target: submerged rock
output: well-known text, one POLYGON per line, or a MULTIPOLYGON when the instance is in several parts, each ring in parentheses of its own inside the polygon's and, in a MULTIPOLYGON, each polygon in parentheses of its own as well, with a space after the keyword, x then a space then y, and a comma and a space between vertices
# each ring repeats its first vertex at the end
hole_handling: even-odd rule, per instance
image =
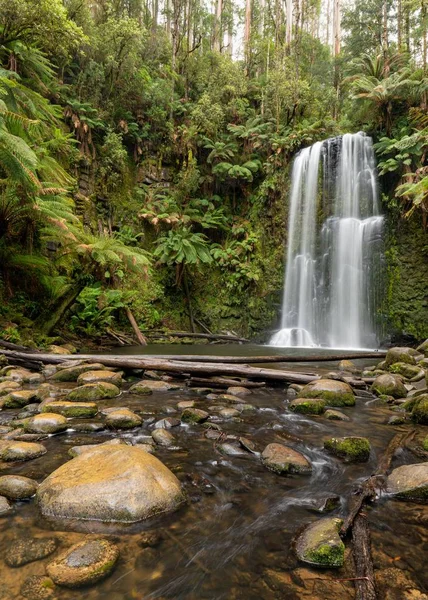
POLYGON ((15 540, 6 548, 5 555, 5 561, 8 566, 15 568, 45 558, 54 552, 57 546, 57 541, 53 538, 34 538, 32 539, 25 539, 15 540))
POLYGON ((312 467, 309 461, 299 452, 282 444, 276 443, 270 443, 264 450, 261 456, 262 462, 268 469, 279 474, 290 474, 294 473, 301 474, 310 474, 312 471, 312 467))
POLYGON ((330 379, 320 379, 307 384, 298 394, 298 398, 318 398, 324 400, 328 406, 340 407, 347 406, 355 406, 355 397, 352 388, 347 384, 343 382, 330 379))
POLYGON ((400 376, 392 374, 383 374, 378 376, 377 376, 371 387, 371 391, 373 391, 377 396, 385 395, 389 395, 395 398, 402 398, 407 396, 407 391, 402 380, 400 376))
POLYGON ((118 445, 113 448, 102 446, 87 451, 60 467, 44 480, 37 491, 37 501, 43 516, 61 519, 78 519, 108 522, 134 522, 146 519, 157 514, 175 510, 185 500, 179 481, 171 471, 155 457, 137 447, 118 445))
POLYGON ((350 360, 348 360, 344 359, 339 362, 338 365, 339 370, 351 373, 357 373, 359 370, 354 363, 350 360))
POLYGON ((225 407, 227 408, 222 408, 219 412, 220 416, 227 419, 237 417, 241 416, 240 415, 240 411, 236 409, 225 407))
POLYGON ((428 462, 409 465, 405 465, 394 469, 387 479, 387 492, 398 498, 409 500, 428 500, 428 462))
POLYGON ((187 408, 193 408, 195 405, 195 401, 193 400, 184 400, 186 401, 181 401, 177 403, 177 407, 179 410, 183 410, 187 408))
POLYGON ((96 404, 92 402, 80 402, 58 401, 53 401, 44 405, 41 410, 42 413, 56 413, 69 418, 73 417, 78 418, 90 418, 95 416, 98 412, 98 408, 96 404))
POLYGON ((16 461, 24 461, 36 458, 46 454, 47 450, 43 444, 20 441, 13 441, 9 442, 3 441, 0 444, 0 459, 7 462, 16 461))
POLYGON ((67 400, 74 402, 82 402, 95 401, 117 397, 120 393, 120 389, 112 383, 104 382, 90 383, 80 386, 74 389, 67 394, 67 400))
POLYGON ((190 408, 186 408, 181 415, 181 421, 188 423, 201 423, 205 421, 210 417, 209 413, 200 409, 190 408))
POLYGON ((39 414, 25 420, 24 427, 25 431, 29 433, 46 433, 48 434, 61 432, 67 430, 67 420, 63 415, 47 412, 48 413, 39 414))
POLYGON ((16 500, 30 498, 35 494, 38 488, 38 483, 32 479, 26 477, 15 475, 5 475, 0 477, 0 494, 11 500, 16 500))
POLYGON ((55 600, 55 594, 54 590, 55 586, 52 580, 46 576, 36 576, 31 576, 24 581, 20 591, 22 597, 28 600, 55 600))
POLYGON ((98 539, 84 541, 77 544, 68 549, 47 565, 47 573, 56 584, 64 587, 75 588, 83 586, 92 585, 109 575, 113 569, 119 556, 119 552, 118 547, 105 539, 98 539))
POLYGON ((345 547, 339 535, 339 531, 343 521, 336 518, 326 518, 311 524, 300 534, 296 542, 296 552, 298 559, 313 566, 329 568, 334 567, 342 567, 344 562, 345 547))
POLYGON ((106 382, 114 385, 120 387, 123 382, 121 373, 108 370, 94 370, 92 371, 87 371, 78 376, 77 381, 78 384, 81 385, 92 383, 106 382))
POLYGON ((331 438, 324 441, 324 448, 336 456, 342 458, 347 462, 365 462, 369 460, 371 450, 369 441, 366 437, 353 437, 331 438))
POLYGON ((294 412, 301 414, 318 415, 322 414, 325 410, 325 401, 321 399, 316 399, 298 398, 291 401, 289 405, 289 409, 294 412))

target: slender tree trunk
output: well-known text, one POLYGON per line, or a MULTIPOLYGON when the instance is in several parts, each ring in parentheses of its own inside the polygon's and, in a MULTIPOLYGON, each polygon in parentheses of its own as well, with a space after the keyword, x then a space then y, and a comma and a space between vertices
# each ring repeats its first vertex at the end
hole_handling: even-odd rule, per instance
POLYGON ((145 346, 147 345, 147 341, 146 339, 141 332, 135 319, 132 312, 129 307, 126 307, 126 311, 127 317, 130 323, 135 334, 140 345, 145 346))
POLYGON ((223 0, 216 0, 215 28, 214 33, 214 42, 213 46, 215 51, 220 52, 222 45, 222 20, 223 4, 223 0))
POLYGON ((233 0, 229 0, 229 10, 227 28, 227 47, 228 53, 232 58, 233 52, 233 24, 234 20, 233 7, 233 0))
POLYGON ((327 0, 327 5, 326 24, 326 35, 325 42, 327 46, 330 46, 330 20, 331 4, 331 0, 327 0))
POLYGON ((384 61, 384 74, 387 76, 389 73, 390 68, 389 63, 388 49, 389 45, 388 34, 388 0, 383 0, 382 11, 383 22, 382 25, 382 45, 384 61))
POLYGON ((245 11, 245 19, 244 40, 245 56, 245 60, 247 67, 247 71, 248 73, 250 62, 250 48, 251 26, 251 17, 252 13, 251 6, 251 0, 246 0, 245 11))
POLYGON ((404 0, 398 0, 397 13, 397 39, 398 51, 401 52, 402 50, 402 24, 403 12, 402 1, 404 0))
POLYGON ((191 329, 194 334, 195 332, 195 325, 193 316, 193 312, 190 294, 189 289, 187 273, 186 268, 184 268, 183 273, 183 284, 186 296, 188 306, 189 318, 191 329))
POLYGON ((286 0, 286 44, 288 47, 290 46, 292 41, 293 21, 293 1, 291 0, 286 0))
POLYGON ((334 0, 333 28, 334 49, 333 54, 336 58, 340 54, 341 46, 341 9, 340 0, 334 0))

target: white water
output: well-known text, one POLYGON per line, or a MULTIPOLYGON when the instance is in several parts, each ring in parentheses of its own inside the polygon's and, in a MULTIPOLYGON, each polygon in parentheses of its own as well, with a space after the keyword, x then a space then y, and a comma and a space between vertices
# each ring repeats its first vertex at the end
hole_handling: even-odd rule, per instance
POLYGON ((295 159, 292 172, 286 270, 284 286, 281 329, 272 338, 269 344, 277 346, 326 346, 338 348, 373 348, 378 346, 375 323, 377 303, 376 282, 379 278, 382 255, 381 249, 383 218, 380 214, 375 161, 371 138, 359 133, 319 142, 301 151, 295 159))

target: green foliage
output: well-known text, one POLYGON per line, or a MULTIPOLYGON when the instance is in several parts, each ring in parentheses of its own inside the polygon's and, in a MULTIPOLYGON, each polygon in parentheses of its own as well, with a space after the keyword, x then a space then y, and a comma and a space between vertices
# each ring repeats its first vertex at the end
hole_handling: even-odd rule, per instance
POLYGON ((113 321, 118 310, 125 307, 124 294, 121 290, 104 290, 100 287, 88 287, 84 288, 78 297, 74 307, 70 322, 72 330, 76 332, 91 336, 100 334, 108 327, 112 325, 113 321))

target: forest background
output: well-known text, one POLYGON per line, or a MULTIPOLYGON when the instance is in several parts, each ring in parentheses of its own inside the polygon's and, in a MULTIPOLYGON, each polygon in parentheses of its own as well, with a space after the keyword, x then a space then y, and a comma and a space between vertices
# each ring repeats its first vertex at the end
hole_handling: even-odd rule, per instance
POLYGON ((428 337, 428 247, 426 229, 428 223, 427 0, 248 0, 242 5, 233 0, 218 0, 213 4, 187 0, 0 0, 0 337, 13 342, 43 344, 85 337, 99 342, 107 332, 130 331, 129 316, 144 330, 230 331, 256 338, 275 326, 280 306, 290 168, 294 156, 301 148, 328 137, 363 130, 374 138, 379 168, 383 207, 387 217, 383 293, 378 315, 386 333, 420 339, 428 337))

